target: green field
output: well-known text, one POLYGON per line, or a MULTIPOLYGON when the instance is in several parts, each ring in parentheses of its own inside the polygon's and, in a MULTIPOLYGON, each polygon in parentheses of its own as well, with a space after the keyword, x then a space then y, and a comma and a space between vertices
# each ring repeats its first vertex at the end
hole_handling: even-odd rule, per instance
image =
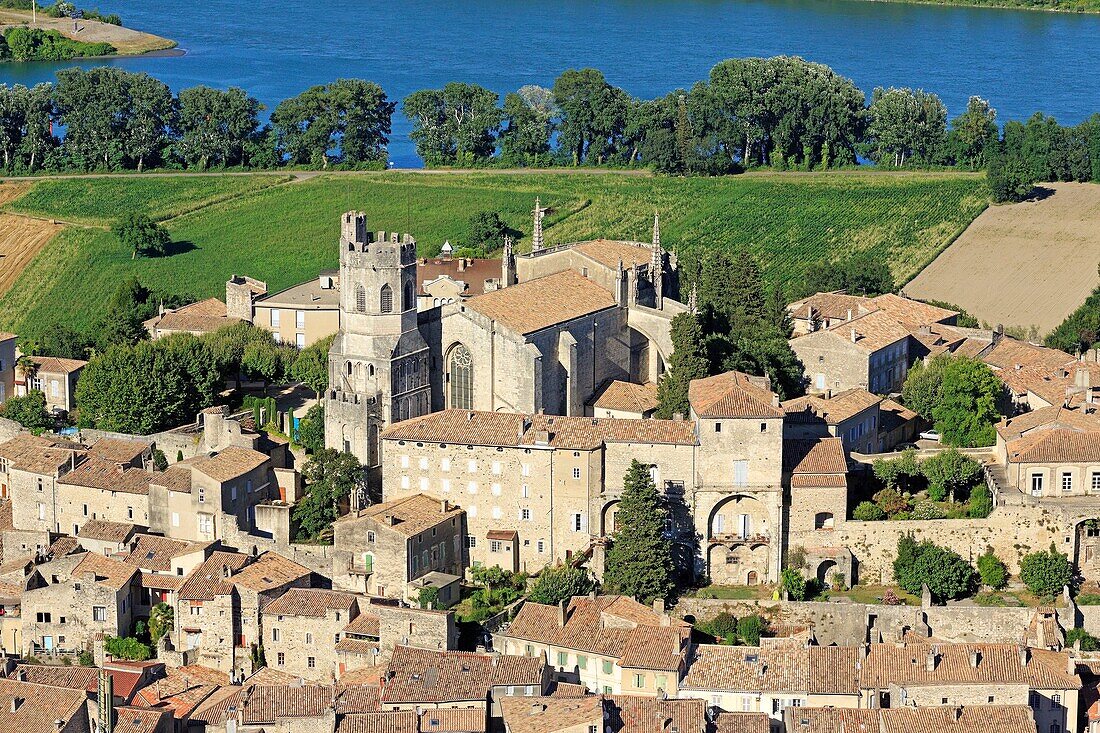
POLYGON ((224 294, 224 282, 231 274, 247 274, 267 281, 271 292, 312 277, 337 263, 338 213, 354 208, 367 212, 370 229, 412 232, 425 256, 436 253, 446 239, 461 247, 470 214, 491 208, 523 234, 519 249, 529 247, 530 213, 536 196, 553 209, 546 219, 549 244, 599 237, 649 240, 654 210, 660 210, 664 246, 674 249, 697 246, 746 249, 758 255, 767 276, 783 280, 801 271, 809 263, 855 250, 868 250, 889 261, 896 277, 903 282, 922 268, 985 208, 987 201, 982 177, 964 174, 885 174, 881 173, 763 174, 708 179, 562 173, 516 174, 490 173, 438 174, 388 173, 325 176, 278 185, 274 176, 207 178, 124 178, 46 181, 6 208, 10 211, 92 225, 71 227, 49 244, 0 301, 0 328, 32 332, 61 319, 78 329, 91 326, 108 296, 122 279, 133 274, 149 285, 198 297, 224 294), (165 220, 176 244, 170 257, 133 259, 102 226, 131 208, 165 220))

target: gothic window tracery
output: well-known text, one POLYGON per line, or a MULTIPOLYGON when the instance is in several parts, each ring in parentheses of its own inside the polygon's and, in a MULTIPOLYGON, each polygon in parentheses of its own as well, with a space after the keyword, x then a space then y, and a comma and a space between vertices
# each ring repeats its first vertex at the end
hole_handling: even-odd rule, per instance
POLYGON ((356 289, 356 310, 361 313, 366 311, 366 293, 365 288, 360 284, 356 289))
POLYGON ((457 344, 450 352, 447 359, 448 407, 459 409, 472 409, 472 357, 470 351, 462 344, 457 344))

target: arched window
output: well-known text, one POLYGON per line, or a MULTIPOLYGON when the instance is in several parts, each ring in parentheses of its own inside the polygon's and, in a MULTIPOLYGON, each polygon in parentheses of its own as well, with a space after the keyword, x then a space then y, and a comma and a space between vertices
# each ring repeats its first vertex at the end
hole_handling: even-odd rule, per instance
POLYGON ((384 284, 381 289, 380 294, 380 312, 385 313, 390 313, 393 309, 393 295, 391 287, 387 284, 384 284))
POLYGON ((402 310, 408 310, 414 308, 414 287, 411 280, 407 280, 404 284, 403 289, 403 293, 402 310))
POLYGON ((362 285, 358 285, 356 289, 356 310, 361 313, 366 311, 366 290, 362 285))
POLYGON ((472 358, 468 348, 461 344, 457 344, 448 355, 447 362, 448 401, 447 408, 472 409, 472 358))
POLYGON ((373 378, 375 374, 375 368, 373 364, 369 364, 368 367, 367 371, 368 377, 373 378))
POLYGON ((820 512, 815 515, 815 529, 831 529, 834 525, 834 514, 827 512, 820 512))
POLYGON ((348 377, 352 376, 353 370, 353 365, 350 361, 346 363, 346 371, 348 377))

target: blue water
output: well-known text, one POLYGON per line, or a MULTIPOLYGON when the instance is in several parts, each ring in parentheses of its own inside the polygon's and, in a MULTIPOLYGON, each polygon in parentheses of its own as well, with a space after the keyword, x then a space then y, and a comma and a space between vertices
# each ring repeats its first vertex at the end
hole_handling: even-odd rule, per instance
MULTIPOLYGON (((1001 119, 1025 119, 1038 109, 1074 124, 1100 109, 1100 16, 979 8, 957 8, 841 0, 396 0, 388 2, 338 2, 334 0, 270 0, 264 4, 211 0, 102 0, 90 4, 121 15, 128 26, 176 39, 187 54, 179 57, 121 59, 106 62, 157 76, 177 90, 192 85, 241 86, 269 106, 308 87, 344 76, 374 80, 396 100, 415 90, 457 80, 476 82, 502 93, 529 83, 550 86, 558 73, 569 67, 595 66, 613 83, 640 97, 657 96, 705 77, 714 63, 730 57, 790 54, 825 63, 852 79, 868 94, 875 85, 923 87, 942 96, 952 116, 961 111, 972 93, 991 99, 1001 119)), ((0 65, 0 82, 32 83, 51 79, 57 69, 70 64, 0 65)), ((418 165, 404 116, 397 112, 390 148, 392 160, 399 166, 418 165)))

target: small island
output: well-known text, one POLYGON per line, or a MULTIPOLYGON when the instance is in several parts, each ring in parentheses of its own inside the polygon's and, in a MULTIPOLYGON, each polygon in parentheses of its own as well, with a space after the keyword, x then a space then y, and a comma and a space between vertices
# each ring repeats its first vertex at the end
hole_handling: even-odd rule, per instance
POLYGON ((127 56, 146 54, 176 48, 176 41, 124 27, 118 15, 102 15, 97 11, 77 9, 72 3, 64 2, 44 6, 40 4, 33 12, 30 0, 0 0, 0 62, 61 61, 84 57, 127 56))

